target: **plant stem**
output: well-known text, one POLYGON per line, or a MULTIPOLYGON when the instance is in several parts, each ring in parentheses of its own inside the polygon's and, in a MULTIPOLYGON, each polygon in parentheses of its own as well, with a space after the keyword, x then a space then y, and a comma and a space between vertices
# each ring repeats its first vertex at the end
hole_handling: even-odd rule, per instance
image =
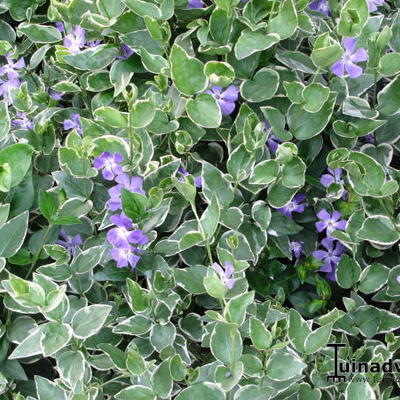
POLYGON ((26 280, 31 274, 39 258, 41 252, 44 245, 49 232, 52 225, 48 225, 46 230, 43 236, 42 240, 40 244, 38 253, 34 255, 32 262, 28 271, 25 277, 26 280))
POLYGON ((197 221, 200 232, 202 236, 205 241, 205 245, 210 263, 210 266, 213 262, 211 248, 207 237, 206 236, 200 221, 195 205, 192 203, 191 202, 191 207, 197 221))

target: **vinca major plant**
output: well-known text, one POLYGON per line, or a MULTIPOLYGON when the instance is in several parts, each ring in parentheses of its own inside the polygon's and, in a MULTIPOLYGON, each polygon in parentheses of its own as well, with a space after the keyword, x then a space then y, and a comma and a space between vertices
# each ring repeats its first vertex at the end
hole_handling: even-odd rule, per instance
POLYGON ((1 0, 0 7, 0 399, 13 400, 399 400, 400 356, 400 224, 399 201, 400 161, 400 0, 1 0))

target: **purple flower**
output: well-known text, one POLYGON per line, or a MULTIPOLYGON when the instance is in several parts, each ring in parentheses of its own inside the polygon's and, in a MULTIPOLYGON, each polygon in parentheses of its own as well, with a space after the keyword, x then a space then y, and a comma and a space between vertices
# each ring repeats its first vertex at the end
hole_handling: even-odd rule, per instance
POLYGON ((277 210, 289 218, 292 218, 292 213, 295 212, 299 213, 303 213, 306 207, 306 203, 302 203, 305 199, 305 195, 303 194, 298 194, 294 196, 294 198, 285 206, 277 209, 277 210))
POLYGON ((134 252, 135 249, 133 247, 130 247, 126 248, 115 248, 111 249, 109 253, 111 256, 113 260, 117 262, 117 267, 119 268, 126 267, 129 265, 133 269, 135 268, 137 263, 140 259, 140 257, 136 254, 134 252))
POLYGON ((130 244, 134 243, 135 244, 143 245, 148 242, 148 238, 140 229, 136 229, 132 231, 133 227, 132 221, 129 218, 122 214, 118 215, 113 215, 110 219, 111 221, 116 227, 109 230, 107 234, 107 239, 110 244, 119 248, 131 248, 130 244))
POLYGON ((64 130, 67 130, 76 129, 77 132, 81 137, 83 133, 82 123, 81 125, 80 115, 76 113, 72 113, 71 115, 70 113, 70 119, 66 119, 64 122, 64 130))
POLYGON ((316 0, 309 4, 309 8, 312 10, 317 11, 327 16, 328 16, 330 15, 330 11, 328 1, 326 0, 316 0))
POLYGON ((371 12, 377 11, 378 7, 384 4, 384 0, 367 0, 368 5, 370 13, 371 12))
POLYGON ((232 289, 236 281, 236 279, 232 278, 232 276, 234 272, 234 268, 231 262, 227 261, 225 263, 225 269, 221 267, 218 263, 214 263, 212 264, 212 268, 216 271, 222 281, 228 289, 232 289))
POLYGON ((369 144, 373 144, 375 143, 375 139, 373 134, 371 133, 368 134, 362 138, 364 142, 369 144))
POLYGON ((122 55, 117 56, 116 59, 121 60, 127 60, 133 53, 134 55, 134 50, 131 49, 128 45, 124 44, 122 44, 121 47, 122 55))
POLYGON ((100 43, 101 45, 101 40, 94 40, 96 41, 91 41, 87 43, 88 47, 92 48, 97 47, 100 43))
MULTIPOLYGON (((201 188, 202 186, 202 180, 201 176, 199 177, 194 177, 194 181, 196 189, 197 188, 201 188)), ((180 167, 177 172, 182 175, 186 176, 190 175, 188 171, 187 171, 182 167, 180 167)), ((178 178, 179 181, 184 182, 184 178, 182 177, 178 178)))
POLYGON ((314 258, 321 259, 324 263, 320 269, 320 271, 327 273, 327 278, 334 281, 335 279, 335 269, 340 260, 341 256, 345 252, 345 247, 339 241, 335 241, 330 238, 326 238, 321 241, 321 243, 325 250, 317 250, 312 253, 314 258))
POLYGON ((123 160, 122 154, 118 153, 112 154, 106 151, 104 152, 98 157, 94 159, 94 164, 93 164, 96 169, 103 169, 102 174, 105 179, 110 181, 114 179, 118 175, 123 173, 122 167, 120 164, 123 160))
POLYGON ((267 145, 269 149, 272 154, 275 154, 278 148, 279 144, 280 144, 284 141, 272 134, 271 126, 268 121, 264 121, 264 125, 265 125, 264 131, 265 133, 269 133, 268 136, 267 141, 267 145))
POLYGON ((188 3, 186 9, 190 9, 203 8, 204 6, 204 5, 201 0, 188 0, 188 3))
POLYGON ((14 60, 9 52, 6 56, 7 63, 0 67, 0 75, 7 75, 7 76, 9 80, 18 78, 19 74, 19 73, 16 71, 25 67, 25 62, 23 58, 20 58, 16 63, 14 60))
POLYGON ((205 91, 205 93, 212 95, 217 101, 221 109, 223 115, 230 115, 234 111, 235 107, 235 102, 238 98, 238 89, 234 85, 230 85, 228 88, 223 91, 223 88, 218 86, 212 86, 211 89, 205 91))
POLYGON ((67 249, 70 254, 73 255, 78 247, 82 245, 83 241, 80 235, 78 234, 72 237, 67 235, 64 230, 61 230, 59 236, 61 237, 61 241, 60 238, 57 242, 57 243, 67 249))
POLYGON ((347 225, 347 220, 339 220, 341 216, 341 212, 334 210, 332 216, 325 210, 327 209, 322 209, 317 215, 320 221, 316 222, 316 228, 319 233, 326 229, 327 236, 330 236, 335 229, 340 230, 345 230, 347 225))
POLYGON ((398 275, 396 279, 399 284, 400 282, 400 275, 398 275))
POLYGON ((5 101, 8 105, 12 104, 11 91, 11 89, 18 88, 20 87, 22 83, 18 79, 14 78, 12 78, 7 81, 0 79, 0 96, 4 96, 3 97, 5 101))
POLYGON ((335 75, 340 76, 345 75, 345 70, 351 78, 357 78, 363 73, 363 69, 355 64, 355 63, 369 60, 368 59, 368 55, 365 49, 361 48, 357 50, 355 50, 357 42, 357 38, 345 38, 343 41, 343 45, 345 52, 341 59, 340 59, 335 63, 331 66, 331 70, 335 75))
POLYGON ((64 46, 69 49, 72 54, 76 54, 80 52, 83 47, 85 47, 86 41, 86 33, 85 29, 84 29, 79 26, 75 26, 70 34, 66 35, 63 42, 64 46))
POLYGON ((293 241, 289 243, 289 248, 290 250, 293 254, 296 259, 300 258, 301 254, 303 251, 303 246, 304 242, 302 241, 293 241))
POLYGON ((55 26, 59 32, 63 33, 64 31, 65 30, 62 22, 55 22, 55 26))
POLYGON ((49 96, 55 100, 59 101, 62 100, 63 93, 55 91, 56 90, 50 89, 49 92, 49 96))
POLYGON ((16 114, 18 118, 13 120, 12 123, 12 125, 18 127, 22 129, 31 130, 35 129, 34 128, 34 123, 27 117, 25 113, 21 112, 17 112, 17 114, 16 114))
POLYGON ((321 184, 326 188, 327 188, 332 184, 334 183, 342 185, 345 183, 341 177, 342 175, 342 169, 340 168, 333 170, 330 168, 328 168, 328 174, 323 174, 320 179, 321 184))
POLYGON ((138 176, 130 177, 126 174, 122 174, 117 176, 115 180, 118 184, 108 190, 110 198, 107 204, 108 208, 112 211, 115 211, 122 208, 121 193, 121 189, 124 188, 129 191, 138 193, 145 194, 145 192, 142 188, 143 183, 143 179, 138 176))

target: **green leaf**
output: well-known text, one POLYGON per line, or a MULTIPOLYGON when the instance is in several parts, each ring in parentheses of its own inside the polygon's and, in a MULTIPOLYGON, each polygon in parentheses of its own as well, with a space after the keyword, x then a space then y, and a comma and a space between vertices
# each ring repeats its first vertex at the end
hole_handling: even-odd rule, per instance
POLYGON ((235 72, 232 66, 227 63, 223 62, 215 61, 210 61, 205 64, 204 71, 205 74, 212 84, 217 86, 226 87, 231 84, 235 77, 235 72))
POLYGON ((203 284, 203 280, 207 272, 207 268, 200 266, 193 266, 191 267, 182 269, 180 268, 174 269, 174 275, 176 283, 190 293, 195 294, 202 294, 206 292, 203 284))
POLYGON ((357 37, 361 33, 362 29, 367 22, 369 15, 369 10, 368 5, 366 0, 348 0, 345 4, 340 13, 340 17, 337 29, 339 34, 344 37, 357 37))
POLYGON ((81 351, 65 351, 58 357, 57 362, 58 369, 63 380, 67 382, 73 387, 82 379, 85 371, 85 358, 81 351))
POLYGON ((122 188, 121 193, 121 197, 123 209, 125 214, 134 222, 138 222, 144 219, 147 215, 146 209, 148 201, 146 197, 140 193, 132 192, 122 188))
POLYGON ((379 73, 386 76, 397 75, 400 71, 400 53, 394 52, 386 54, 384 54, 381 58, 379 64, 379 73))
POLYGON ((390 270, 385 266, 381 264, 377 263, 373 263, 363 270, 360 277, 360 282, 358 288, 360 291, 366 294, 369 294, 379 290, 383 285, 387 282, 390 270))
POLYGON ((149 100, 139 100, 134 103, 130 112, 130 123, 132 127, 137 128, 143 128, 150 124, 153 120, 155 115, 155 107, 153 103, 149 100))
POLYGON ((228 366, 234 365, 240 358, 242 353, 242 339, 238 331, 234 325, 230 325, 225 323, 218 322, 215 326, 212 334, 210 343, 211 351, 216 359, 228 366))
POLYGON ((55 27, 36 24, 26 24, 24 23, 18 27, 18 31, 21 32, 29 38, 32 42, 39 43, 54 43, 58 42, 62 40, 61 34, 55 27))
POLYGON ((48 357, 56 353, 61 349, 65 347, 69 342, 72 336, 72 330, 70 326, 66 324, 62 324, 55 322, 49 322, 42 331, 41 344, 43 351, 44 357, 48 357))
POLYGON ((212 383, 206 382, 201 382, 203 383, 198 383, 191 386, 183 390, 176 398, 176 400, 190 400, 197 399, 218 400, 225 400, 226 398, 225 393, 220 389, 218 385, 212 383))
POLYGON ((395 114, 399 111, 400 107, 400 76, 398 76, 393 80, 380 91, 378 95, 378 105, 377 110, 385 116, 390 116, 395 114))
POLYGON ((343 49, 338 42, 331 38, 328 31, 317 38, 314 43, 313 49, 311 55, 311 59, 315 65, 321 68, 325 68, 329 67, 341 57, 343 53, 343 49))
POLYGON ((72 319, 72 327, 74 332, 74 336, 78 338, 85 339, 95 334, 101 329, 105 322, 110 312, 112 307, 108 305, 100 304, 98 305, 93 305, 82 308, 77 311, 74 315, 72 319))
POLYGON ((199 126, 206 128, 216 128, 220 126, 222 117, 221 110, 217 102, 214 97, 209 94, 199 94, 196 98, 188 100, 186 104, 186 110, 189 117, 193 122, 199 126))
POLYGON ((204 160, 202 164, 203 193, 209 203, 212 201, 213 194, 217 196, 219 205, 224 209, 228 209, 233 200, 234 196, 233 189, 231 185, 226 179, 220 170, 215 167, 209 163, 204 160))
POLYGON ((207 79, 204 73, 204 66, 201 61, 188 55, 184 49, 176 44, 173 44, 170 55, 171 71, 172 79, 177 89, 185 95, 190 96, 205 90, 207 85, 207 79))
POLYGON ((104 252, 103 246, 94 246, 78 254, 73 260, 70 267, 73 273, 80 274, 86 273, 92 270, 97 266, 101 259, 104 252))
POLYGON ((337 268, 336 273, 337 281, 340 286, 345 289, 348 289, 354 286, 358 282, 361 272, 361 268, 359 264, 352 258, 346 255, 342 256, 337 268))
POLYGON ((267 185, 274 181, 278 177, 279 165, 275 160, 265 160, 255 166, 254 170, 249 179, 249 183, 254 184, 260 184, 267 185))
POLYGON ((278 381, 284 381, 298 377, 302 374, 302 371, 306 368, 306 364, 301 360, 297 354, 288 348, 280 350, 276 350, 272 353, 267 362, 266 367, 267 373, 267 377, 273 380, 278 381))
POLYGON ((176 327, 170 322, 163 325, 159 324, 158 325, 154 325, 150 334, 150 342, 153 347, 159 352, 166 347, 171 345, 174 343, 176 334, 176 327))
POLYGON ((238 60, 241 60, 248 57, 253 54, 267 49, 271 47, 275 44, 279 42, 280 38, 277 34, 267 34, 261 30, 253 31, 249 28, 245 28, 241 33, 237 41, 234 49, 235 55, 238 60))
POLYGON ((211 202, 202 216, 200 220, 200 224, 205 235, 208 239, 212 238, 218 225, 220 216, 220 210, 218 202, 218 198, 214 195, 212 195, 211 202))
POLYGON ((325 325, 320 327, 308 335, 304 343, 305 353, 308 354, 314 354, 324 347, 325 347, 329 340, 331 333, 332 327, 332 323, 325 325))
POLYGON ((62 389, 54 383, 47 379, 43 377, 37 375, 34 377, 35 381, 36 389, 38 397, 38 400, 47 400, 52 399, 63 400, 67 400, 67 393, 62 389))
POLYGON ((120 400, 156 400, 157 396, 153 392, 152 390, 146 387, 138 385, 134 385, 124 389, 119 392, 115 395, 115 399, 120 400))
POLYGON ((273 97, 278 88, 279 84, 279 74, 275 71, 269 68, 262 68, 256 73, 252 79, 243 81, 240 87, 240 91, 243 98, 248 101, 253 102, 261 102, 269 99, 273 97))
POLYGON ((359 375, 353 378, 353 381, 348 384, 346 388, 345 395, 345 400, 376 400, 376 396, 372 388, 368 382, 359 382, 357 378, 363 378, 359 375))
POLYGON ((86 49, 77 54, 69 55, 63 57, 64 61, 71 66, 79 70, 88 70, 92 71, 104 69, 106 67, 114 61, 119 52, 118 48, 113 45, 109 44, 105 44, 103 45, 99 45, 93 48, 86 49))
POLYGON ((234 400, 268 400, 273 398, 276 392, 275 388, 269 387, 265 387, 267 386, 262 387, 255 385, 245 385, 236 391, 234 396, 234 400))
POLYGON ((137 0, 124 0, 124 3, 136 14, 142 17, 148 16, 157 19, 161 18, 161 11, 159 7, 152 3, 147 1, 137 0))
POLYGON ((7 258, 11 257, 18 252, 24 241, 27 232, 28 224, 29 213, 30 212, 26 211, 21 214, 15 217, 9 221, 0 228, 0 257, 4 257, 7 258))
POLYGON ((99 120, 112 127, 127 127, 128 125, 127 116, 118 110, 114 108, 110 107, 100 107, 93 112, 97 120, 99 120))
POLYGON ((303 110, 301 106, 297 104, 293 104, 289 109, 287 118, 290 131, 298 140, 307 140, 317 135, 324 130, 330 120, 334 107, 336 98, 336 94, 332 93, 331 94, 328 100, 323 106, 319 112, 311 113, 303 110))
POLYGON ((294 1, 292 0, 286 0, 282 2, 281 1, 279 11, 277 16, 273 18, 268 22, 267 29, 267 34, 277 34, 281 40, 287 39, 292 36, 295 32, 297 28, 297 14, 294 1))
POLYGON ((328 88, 318 83, 313 83, 304 88, 302 95, 305 102, 303 105, 304 110, 311 113, 315 113, 320 111, 322 107, 328 99, 330 92, 328 88))
POLYGON ((290 161, 284 164, 282 171, 282 185, 288 188, 298 188, 303 186, 305 182, 306 165, 300 157, 294 156, 290 161))
POLYGON ((357 234, 358 238, 362 240, 367 240, 372 243, 376 244, 387 245, 392 245, 396 243, 400 239, 400 235, 392 221, 389 217, 381 215, 369 217, 365 220, 361 228, 357 234))
POLYGON ((288 337, 294 348, 301 353, 305 353, 305 342, 307 338, 311 332, 310 328, 306 321, 304 321, 300 314, 294 309, 290 309, 289 314, 289 320, 288 337))
POLYGON ((11 175, 11 187, 15 186, 22 182, 31 165, 31 162, 33 150, 31 146, 23 143, 18 143, 10 146, 6 147, 0 151, 0 167, 6 164, 9 166, 11 175))
POLYGON ((259 350, 267 350, 271 346, 272 342, 272 335, 262 322, 258 319, 252 317, 250 320, 250 337, 254 346, 259 350))
POLYGON ((39 195, 39 207, 41 212, 45 218, 49 221, 54 217, 57 212, 58 208, 58 199, 56 194, 51 192, 47 192, 43 190, 40 190, 39 195))
POLYGON ((236 296, 229 300, 227 304, 224 312, 224 316, 228 322, 236 323, 239 327, 243 324, 245 317, 247 308, 254 300, 255 291, 250 291, 236 296))
POLYGON ((4 100, 0 102, 0 142, 9 133, 10 127, 10 119, 7 105, 6 105, 4 100))

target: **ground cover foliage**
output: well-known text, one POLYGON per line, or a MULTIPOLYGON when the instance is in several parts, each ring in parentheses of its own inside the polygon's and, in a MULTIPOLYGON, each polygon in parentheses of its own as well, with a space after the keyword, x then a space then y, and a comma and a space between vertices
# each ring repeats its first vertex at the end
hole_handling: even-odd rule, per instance
POLYGON ((186 399, 225 400, 396 399, 398 373, 384 377, 384 372, 374 371, 337 383, 326 381, 334 368, 332 343, 344 343, 339 359, 378 364, 397 359, 400 345, 398 303, 400 297, 399 228, 400 24, 399 1, 219 0, 3 0, 0 4, 0 267, 1 278, 0 387, 2 398, 19 400, 186 399))

